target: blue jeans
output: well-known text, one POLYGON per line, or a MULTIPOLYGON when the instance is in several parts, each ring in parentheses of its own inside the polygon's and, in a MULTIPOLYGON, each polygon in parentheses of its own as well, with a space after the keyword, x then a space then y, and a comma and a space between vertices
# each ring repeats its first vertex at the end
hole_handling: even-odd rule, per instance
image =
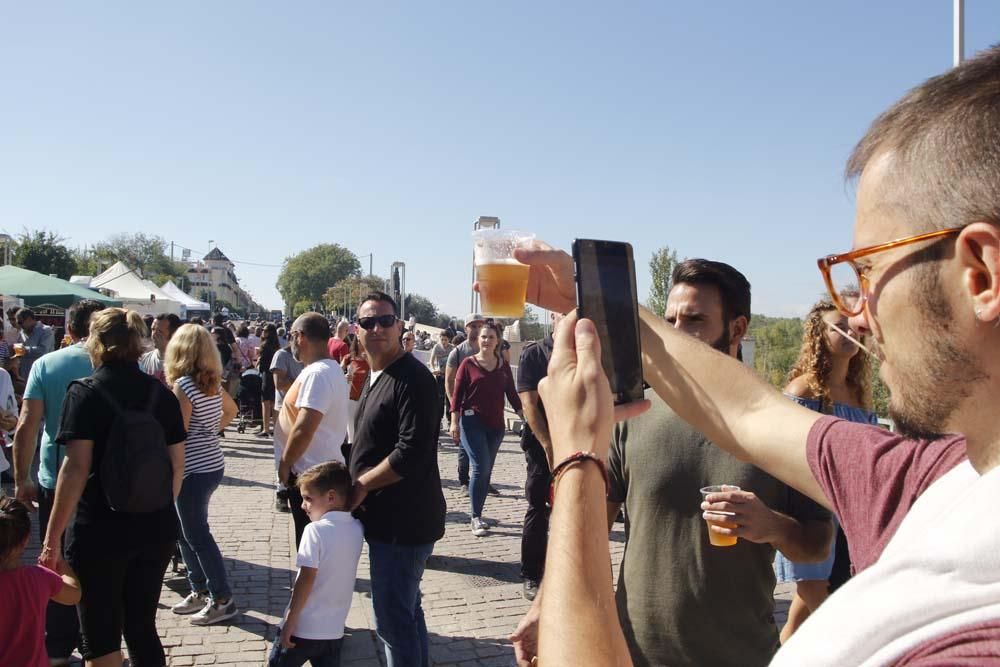
POLYGON ((426 625, 421 603, 420 583, 427 561, 433 550, 435 544, 405 545, 369 541, 370 572, 376 631, 384 645, 388 667, 430 667, 429 643, 426 625))
POLYGON ((308 661, 312 667, 339 667, 341 663, 340 658, 343 638, 322 640, 297 638, 293 635, 292 642, 296 645, 291 649, 282 648, 280 638, 281 631, 280 626, 268 661, 268 667, 300 667, 308 661))
POLYGON ((192 592, 209 592, 213 600, 227 600, 231 595, 222 556, 208 524, 208 507, 212 495, 222 481, 223 469, 214 472, 196 473, 184 477, 180 494, 176 502, 176 507, 182 533, 179 542, 192 592))
POLYGON ((471 463, 470 487, 469 492, 472 518, 480 517, 488 492, 494 462, 502 442, 504 431, 487 428, 478 416, 474 414, 461 417, 461 445, 468 455, 471 463))

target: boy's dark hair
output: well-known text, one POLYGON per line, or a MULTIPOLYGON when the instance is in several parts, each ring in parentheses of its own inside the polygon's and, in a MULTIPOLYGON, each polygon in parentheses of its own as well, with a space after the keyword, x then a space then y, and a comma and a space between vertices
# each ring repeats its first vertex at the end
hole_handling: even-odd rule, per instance
POLYGON ((358 308, 365 303, 371 301, 388 303, 392 306, 394 316, 395 314, 398 318, 399 312, 397 304, 389 295, 379 291, 374 291, 363 297, 359 303, 358 308))
POLYGON ((18 310, 15 316, 16 321, 20 324, 25 320, 29 318, 36 319, 36 315, 32 309, 24 307, 19 309, 18 310))
POLYGON ((324 494, 332 490, 346 500, 350 495, 353 484, 350 473, 344 464, 336 461, 331 461, 312 466, 300 475, 295 482, 300 490, 307 487, 320 494, 324 494))
POLYGON ((76 338, 82 338, 87 336, 89 332, 89 326, 91 317, 94 312, 98 312, 104 309, 105 305, 95 300, 89 299, 77 302, 68 309, 69 329, 76 338))
POLYGON ((676 265, 672 277, 672 284, 711 285, 717 287, 722 305, 723 322, 727 323, 740 316, 746 316, 748 323, 751 317, 751 285, 743 274, 728 264, 710 260, 697 258, 685 260, 676 265))
POLYGON ((0 558, 6 558, 12 551, 23 543, 30 533, 31 523, 27 507, 15 498, 5 497, 0 500, 0 558))

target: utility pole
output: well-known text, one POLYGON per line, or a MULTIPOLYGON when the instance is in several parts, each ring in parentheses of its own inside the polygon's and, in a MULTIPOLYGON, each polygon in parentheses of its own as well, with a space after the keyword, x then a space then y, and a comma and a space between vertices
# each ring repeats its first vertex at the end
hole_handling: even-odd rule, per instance
POLYGON ((958 66, 964 61, 965 41, 964 29, 965 25, 964 16, 965 0, 953 0, 953 66, 958 66))

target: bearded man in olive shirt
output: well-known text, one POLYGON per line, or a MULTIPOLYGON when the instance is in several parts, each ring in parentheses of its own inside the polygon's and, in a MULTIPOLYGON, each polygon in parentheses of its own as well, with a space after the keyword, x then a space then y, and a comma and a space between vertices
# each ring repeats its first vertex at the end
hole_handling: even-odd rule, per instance
MULTIPOLYGON (((772 565, 776 548, 802 561, 819 561, 826 556, 833 535, 829 512, 764 472, 719 449, 680 418, 652 392, 647 392, 653 406, 648 412, 617 427, 608 462, 611 483, 608 498, 609 531, 623 502, 625 506, 626 545, 616 595, 619 617, 635 665, 767 665, 779 647, 778 631, 773 618, 775 578, 772 565), (743 491, 721 494, 740 509, 731 521, 737 525, 738 544, 730 547, 711 546, 702 512, 700 487, 723 484, 738 486, 743 491)), ((750 315, 750 286, 742 274, 726 264, 697 259, 683 261, 675 270, 666 310, 666 322, 735 358, 750 315)))

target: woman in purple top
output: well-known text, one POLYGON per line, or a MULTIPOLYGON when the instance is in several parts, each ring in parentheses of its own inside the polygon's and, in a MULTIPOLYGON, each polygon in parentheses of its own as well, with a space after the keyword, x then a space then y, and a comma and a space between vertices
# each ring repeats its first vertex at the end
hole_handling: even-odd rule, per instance
POLYGON ((451 406, 451 435, 455 443, 459 442, 468 455, 471 463, 470 487, 471 525, 473 534, 478 537, 486 535, 489 529, 481 515, 490 482, 493 465, 505 431, 504 402, 505 394, 514 410, 520 413, 521 403, 516 391, 510 367, 499 354, 500 330, 494 322, 488 322, 481 328, 478 353, 463 360, 457 371, 451 406))

